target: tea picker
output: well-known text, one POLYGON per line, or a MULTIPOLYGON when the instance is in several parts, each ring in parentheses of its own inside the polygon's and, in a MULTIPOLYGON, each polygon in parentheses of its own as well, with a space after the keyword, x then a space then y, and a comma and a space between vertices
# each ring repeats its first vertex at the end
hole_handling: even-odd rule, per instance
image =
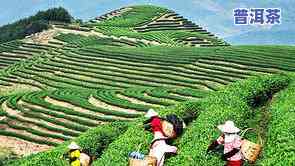
MULTIPOLYGON (((157 112, 150 108, 145 117, 148 118, 144 123, 144 128, 147 130, 151 130, 154 135, 154 137, 151 143, 150 148, 149 155, 145 156, 137 151, 129 153, 129 166, 164 166, 165 154, 169 153, 172 154, 176 154, 177 150, 178 149, 174 146, 169 145, 168 146, 167 141, 175 138, 181 134, 185 125, 182 120, 175 115, 171 114, 172 115, 168 115, 164 118, 159 117, 157 112)), ((193 117, 189 117, 186 119, 190 120, 194 118, 193 117)))
POLYGON ((82 152, 81 147, 74 142, 71 142, 70 146, 69 144, 68 147, 69 151, 62 156, 61 158, 64 158, 68 160, 71 166, 90 166, 91 164, 92 158, 91 160, 90 156, 85 153, 82 152))
POLYGON ((152 109, 150 109, 145 116, 145 117, 149 118, 145 123, 145 128, 147 129, 151 129, 154 135, 150 148, 149 155, 155 157, 157 160, 157 166, 164 166, 165 154, 169 153, 176 154, 177 150, 177 147, 173 146, 167 144, 167 140, 176 138, 178 136, 182 133, 185 126, 182 120, 180 119, 175 115, 168 115, 164 118, 159 117, 157 112, 152 109))
POLYGON ((224 153, 221 158, 226 161, 227 161, 226 166, 242 166, 243 164, 243 159, 247 160, 251 163, 254 163, 258 156, 261 150, 261 145, 253 143, 249 141, 242 138, 244 135, 249 129, 246 129, 243 133, 241 138, 239 135, 240 129, 236 127, 233 121, 226 121, 225 124, 219 125, 218 124, 218 129, 222 132, 221 136, 216 140, 211 143, 208 148, 207 151, 208 152, 215 149, 217 146, 223 144, 224 146, 224 153))
POLYGON ((227 161, 227 166, 240 166, 243 164, 242 155, 240 149, 241 149, 242 141, 239 135, 238 134, 240 131, 240 129, 235 126, 233 121, 226 121, 225 124, 219 125, 218 128, 222 133, 222 135, 216 140, 211 143, 207 150, 208 151, 212 150, 219 145, 222 144, 224 145, 224 153, 221 158, 226 161, 227 161))

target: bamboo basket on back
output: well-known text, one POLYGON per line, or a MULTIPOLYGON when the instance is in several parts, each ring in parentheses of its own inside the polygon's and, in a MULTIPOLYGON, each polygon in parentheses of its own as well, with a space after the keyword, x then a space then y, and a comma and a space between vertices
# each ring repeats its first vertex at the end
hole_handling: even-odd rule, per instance
MULTIPOLYGON (((150 156, 148 155, 143 158, 145 159, 138 159, 129 157, 129 166, 155 166, 157 165, 157 161, 156 157, 150 156)), ((141 143, 138 147, 137 152, 139 152, 139 150, 142 144, 141 143)))
POLYGON ((157 165, 157 161, 155 157, 151 156, 146 156, 143 160, 137 159, 129 158, 129 166, 155 166, 157 165))
POLYGON ((257 159, 262 149, 262 139, 260 135, 255 129, 251 128, 247 128, 241 133, 241 137, 244 138, 244 136, 248 131, 252 131, 256 132, 258 136, 257 139, 257 143, 252 142, 246 139, 243 140, 241 148, 241 151, 244 157, 249 163, 254 164, 257 159))

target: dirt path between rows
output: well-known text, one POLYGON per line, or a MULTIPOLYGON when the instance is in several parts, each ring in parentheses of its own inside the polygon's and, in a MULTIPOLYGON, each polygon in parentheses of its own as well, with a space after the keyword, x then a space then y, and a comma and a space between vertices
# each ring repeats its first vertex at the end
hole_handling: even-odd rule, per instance
POLYGON ((17 110, 11 109, 11 108, 7 106, 7 101, 6 101, 2 103, 1 107, 4 111, 10 115, 14 116, 18 116, 21 112, 19 111, 15 111, 17 110))
POLYGON ((62 101, 57 100, 52 98, 48 96, 45 99, 45 101, 54 105, 60 106, 68 108, 75 110, 74 111, 86 113, 92 115, 94 114, 101 117, 111 118, 121 120, 130 120, 130 118, 126 118, 115 116, 106 115, 102 113, 92 111, 78 106, 76 106, 70 103, 62 101))
POLYGON ((95 98, 91 95, 88 100, 88 102, 96 107, 99 107, 112 110, 122 112, 133 114, 139 114, 141 113, 133 109, 128 109, 120 107, 113 105, 108 104, 95 98))
MULTIPOLYGON (((98 121, 83 117, 74 115, 67 114, 61 111, 59 111, 51 110, 42 106, 38 105, 33 105, 29 103, 27 103, 23 101, 22 102, 26 103, 24 104, 32 108, 40 109, 50 112, 55 112, 57 114, 62 115, 73 118, 78 118, 82 120, 88 121, 94 124, 99 125, 103 122, 98 121)), ((73 123, 73 122, 67 119, 61 118, 55 118, 57 119, 61 121, 61 122, 68 123, 73 123)), ((45 101, 47 102, 46 99, 45 101)))
POLYGON ((188 100, 197 100, 199 99, 194 97, 188 96, 186 96, 175 93, 172 93, 170 92, 171 95, 179 97, 184 98, 188 100))
POLYGON ((2 136, 0 134, 0 141, 1 143, 0 148, 6 148, 10 150, 15 154, 19 156, 26 156, 35 153, 39 152, 46 151, 52 148, 51 146, 46 145, 42 145, 30 142, 16 138, 12 137, 2 136))
MULTIPOLYGON (((0 148, 5 148, 10 150, 15 154, 19 156, 29 155, 30 154, 48 150, 52 148, 51 146, 34 143, 20 139, 13 137, 11 137, 0 135, 0 139, 1 145, 0 143, 0 148)), ((13 132, 24 135, 31 136, 31 134, 25 131, 18 130, 11 128, 8 126, 4 124, 0 126, 0 129, 4 131, 13 132)), ((22 112, 19 112, 8 107, 6 101, 1 105, 1 106, 3 110, 7 112, 8 114, 19 117, 19 114, 22 112)), ((2 120, 6 119, 6 117, 2 117, 2 120)), ((34 138, 40 138, 41 140, 41 137, 37 136, 34 138)), ((14 122, 9 122, 12 123, 14 122)))
MULTIPOLYGON (((20 121, 14 119, 9 122, 15 123, 18 125, 40 131, 40 132, 52 134, 57 135, 61 135, 70 138, 72 137, 68 136, 67 136, 57 132, 46 129, 34 124, 33 122, 42 122, 48 125, 48 126, 52 126, 56 128, 60 128, 63 126, 57 126, 51 123, 47 122, 46 122, 43 120, 38 120, 36 119, 23 116, 23 113, 14 109, 10 108, 7 104, 7 101, 6 101, 1 105, 2 107, 2 109, 10 115, 15 117, 19 119, 20 121), (22 120, 24 121, 28 121, 26 122, 22 122, 22 120)), ((54 142, 62 143, 63 141, 58 139, 54 139, 53 138, 54 142)), ((23 104, 20 99, 20 101, 17 102, 18 105, 23 104)))
MULTIPOLYGON (((76 132, 74 133, 79 134, 79 132, 65 127, 60 125, 55 124, 47 121, 45 121, 41 119, 38 120, 38 121, 43 123, 49 126, 50 126, 60 129, 67 130, 72 132, 76 132)), ((51 111, 47 109, 40 106, 34 105, 32 105, 28 103, 21 100, 20 99, 17 103, 18 105, 29 106, 31 108, 39 109, 44 110, 49 112, 51 111)), ((57 119, 55 120, 66 123, 70 123, 72 122, 66 119, 61 118, 57 118, 53 116, 42 113, 37 113, 43 116, 47 116, 46 117, 57 119)), ((37 121, 37 119, 29 118, 24 118, 27 120, 33 121, 37 121)), ((44 129, 42 129, 45 131, 48 131, 44 129)), ((25 109, 27 109, 26 107, 25 109)))
POLYGON ((155 107, 153 106, 160 107, 164 107, 161 105, 153 104, 142 101, 135 98, 129 97, 121 94, 117 94, 117 97, 123 99, 127 100, 132 103, 137 104, 145 105, 155 107))
POLYGON ((141 42, 147 45, 168 45, 166 44, 160 43, 156 41, 152 41, 143 39, 132 38, 125 36, 117 36, 111 35, 109 36, 102 33, 98 32, 94 30, 91 30, 90 32, 74 30, 67 29, 54 27, 54 29, 56 32, 68 34, 70 33, 75 34, 79 34, 85 36, 97 36, 103 38, 111 38, 115 40, 126 40, 132 42, 141 42))
MULTIPOLYGON (((264 103, 256 108, 255 107, 252 114, 254 113, 253 117, 250 117, 253 119, 247 120, 248 126, 248 127, 256 129, 255 130, 251 132, 254 132, 257 138, 256 139, 258 140, 249 140, 255 143, 257 142, 259 144, 263 147, 265 143, 267 140, 268 125, 271 117, 271 107, 272 103, 276 100, 276 94, 280 92, 278 92, 269 97, 268 100, 264 103), (260 140, 259 138, 260 136, 260 140)), ((263 148, 260 154, 260 158, 259 156, 258 161, 259 163, 259 159, 263 159, 263 148)), ((248 139, 247 138, 247 133, 246 133, 244 138, 248 139)))
POLYGON ((179 103, 179 101, 167 98, 164 98, 152 96, 152 95, 146 92, 143 93, 144 97, 150 98, 156 100, 167 102, 172 103, 176 103, 174 104, 179 103))

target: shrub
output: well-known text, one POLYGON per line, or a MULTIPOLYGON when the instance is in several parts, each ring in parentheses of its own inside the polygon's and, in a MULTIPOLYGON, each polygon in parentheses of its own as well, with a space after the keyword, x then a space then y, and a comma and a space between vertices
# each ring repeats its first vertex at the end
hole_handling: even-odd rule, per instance
MULTIPOLYGON (((95 128, 89 130, 77 138, 74 139, 79 145, 91 155, 96 157, 100 156, 101 152, 105 148, 114 140, 121 134, 125 131, 130 124, 125 122, 112 122, 112 123, 101 125, 95 128)), ((64 160, 59 157, 67 151, 67 145, 71 142, 69 141, 49 151, 39 153, 28 156, 23 158, 19 160, 12 161, 6 165, 15 166, 38 166, 42 165, 53 166, 62 166, 67 165, 65 160, 64 160)))
POLYGON ((295 82, 292 82, 289 87, 285 90, 279 93, 274 99, 270 108, 270 120, 268 126, 266 138, 266 143, 264 146, 264 150, 262 154, 262 159, 256 164, 269 166, 276 165, 291 165, 295 163, 295 145, 294 147, 295 138, 294 134, 295 130, 295 103, 294 98, 295 86, 295 82))
POLYGON ((276 75, 272 76, 268 76, 254 77, 248 80, 233 84, 221 91, 213 95, 202 101, 201 108, 202 112, 198 118, 192 124, 182 137, 178 146, 180 150, 177 156, 168 160, 167 165, 175 165, 176 163, 184 165, 221 165, 222 163, 217 156, 206 154, 206 150, 212 139, 216 139, 218 137, 216 127, 219 124, 223 123, 227 120, 232 120, 241 128, 247 128, 246 119, 251 116, 251 107, 254 103, 254 99, 258 96, 264 96, 265 93, 273 94, 279 90, 287 86, 289 82, 289 77, 282 75, 276 75))
MULTIPOLYGON (((206 156, 205 154, 210 138, 217 137, 216 133, 215 126, 223 122, 228 119, 233 119, 239 126, 243 127, 243 118, 247 117, 247 112, 250 108, 249 104, 255 97, 265 93, 274 93, 278 90, 288 85, 289 80, 287 76, 281 75, 276 75, 272 76, 263 76, 236 83, 202 100, 195 102, 188 102, 180 104, 175 107, 171 107, 159 111, 161 115, 172 113, 182 116, 189 111, 200 114, 190 127, 188 128, 183 137, 174 143, 178 144, 179 153, 176 157, 169 159, 167 165, 173 165, 177 164, 186 165, 197 165, 196 164, 208 165, 208 160, 210 157, 212 165, 220 163, 220 162, 216 157, 206 156)), ((145 131, 141 125, 144 119, 143 118, 138 120, 136 125, 132 126, 122 135, 118 139, 111 143, 107 149, 105 150, 100 159, 94 162, 94 165, 125 165, 128 161, 128 153, 138 149, 139 144, 143 144, 139 150, 144 153, 148 153, 148 144, 152 138, 152 134, 145 131)))

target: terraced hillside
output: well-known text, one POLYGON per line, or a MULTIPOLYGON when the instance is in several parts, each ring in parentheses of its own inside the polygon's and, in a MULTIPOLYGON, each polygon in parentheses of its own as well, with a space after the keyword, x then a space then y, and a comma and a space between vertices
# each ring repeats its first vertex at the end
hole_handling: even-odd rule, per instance
MULTIPOLYGON (((100 17, 81 27, 74 25, 52 25, 52 29, 30 36, 25 39, 5 43, 0 45, 0 105, 0 141, 7 142, 7 146, 18 144, 13 150, 19 154, 26 155, 58 147, 50 151, 33 155, 18 161, 12 162, 12 165, 65 165, 65 161, 59 158, 70 140, 74 139, 98 159, 93 165, 126 165, 128 152, 135 149, 139 142, 143 142, 147 145, 151 135, 141 129, 142 116, 150 108, 154 108, 162 114, 175 113, 182 116, 187 112, 192 112, 196 115, 195 120, 189 127, 187 132, 175 143, 183 149, 178 157, 169 159, 168 165, 183 163, 187 165, 194 164, 204 164, 206 160, 202 151, 207 145, 208 139, 198 133, 205 133, 209 136, 215 136, 214 126, 229 118, 234 118, 240 126, 261 125, 256 122, 247 121, 243 123, 243 118, 248 116, 259 121, 259 117, 252 111, 261 108, 254 104, 263 98, 268 99, 277 92, 288 86, 293 75, 272 75, 283 73, 291 73, 295 71, 295 46, 229 46, 224 42, 168 9, 150 6, 134 6, 120 9, 100 17), (190 157, 188 149, 197 149, 190 157), (187 142, 192 142, 202 148, 193 147, 187 142), (213 47, 196 47, 194 46, 215 46, 213 47), (216 120, 215 114, 221 115, 216 120), (135 132, 134 138, 130 139, 135 132), (191 136, 196 136, 196 140, 191 136)), ((273 119, 270 124, 277 127, 277 119, 273 119)), ((218 158, 213 158, 212 165, 217 164, 218 158)), ((143 146, 141 150, 146 152, 148 146, 143 146)), ((269 150, 267 156, 273 153, 269 150)))
POLYGON ((178 45, 185 46, 183 45, 194 46, 224 46, 228 45, 224 40, 219 39, 212 34, 201 27, 186 19, 179 15, 173 11, 164 8, 145 5, 147 6, 135 6, 125 7, 111 12, 97 18, 93 20, 85 26, 93 28, 97 31, 108 35, 132 37, 132 38, 149 40, 154 41, 159 44, 178 45))

